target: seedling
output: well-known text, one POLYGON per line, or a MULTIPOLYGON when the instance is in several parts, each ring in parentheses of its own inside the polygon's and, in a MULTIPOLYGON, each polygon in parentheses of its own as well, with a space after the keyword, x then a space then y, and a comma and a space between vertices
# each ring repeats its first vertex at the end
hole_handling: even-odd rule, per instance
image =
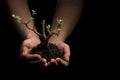
POLYGON ((36 29, 35 31, 35 26, 32 27, 34 28, 30 28, 28 24, 32 21, 34 22, 35 19, 34 16, 35 15, 37 14, 35 10, 30 11, 32 12, 32 16, 30 18, 27 22, 22 22, 22 18, 20 16, 13 14, 12 15, 13 18, 19 23, 25 25, 26 28, 32 31, 38 35, 39 37, 43 39, 42 43, 38 45, 32 49, 31 53, 35 54, 36 53, 41 55, 42 57, 47 59, 47 61, 48 61, 53 58, 57 58, 58 57, 63 58, 63 55, 59 50, 55 44, 49 43, 48 42, 51 36, 55 35, 58 36, 61 30, 61 26, 63 25, 63 20, 62 19, 58 19, 57 21, 57 25, 55 29, 53 30, 51 30, 51 26, 52 27, 50 24, 46 24, 44 19, 43 21, 42 19, 42 23, 41 30, 42 28, 42 33, 39 33, 36 29))

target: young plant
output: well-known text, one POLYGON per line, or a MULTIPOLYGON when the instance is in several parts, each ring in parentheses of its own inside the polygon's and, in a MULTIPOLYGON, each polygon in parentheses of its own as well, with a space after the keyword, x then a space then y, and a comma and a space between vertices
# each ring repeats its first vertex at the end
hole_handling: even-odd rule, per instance
POLYGON ((33 21, 33 23, 35 18, 33 16, 37 14, 35 10, 31 10, 32 14, 31 12, 32 15, 28 21, 26 22, 22 22, 22 18, 20 16, 13 14, 12 15, 13 18, 19 23, 25 25, 26 28, 32 31, 37 34, 37 35, 43 39, 42 43, 37 46, 36 47, 32 49, 31 53, 35 53, 39 54, 43 57, 47 59, 48 62, 51 58, 57 58, 58 57, 63 58, 63 54, 61 53, 60 52, 56 45, 54 44, 48 43, 49 40, 52 35, 57 35, 58 36, 61 30, 61 26, 63 25, 63 20, 62 19, 58 19, 57 21, 57 25, 55 29, 53 30, 51 30, 51 27, 53 27, 49 24, 46 25, 45 20, 42 20, 42 24, 41 29, 42 27, 42 33, 39 33, 36 29, 35 31, 35 26, 32 27, 34 28, 30 28, 28 24, 32 21, 33 21))

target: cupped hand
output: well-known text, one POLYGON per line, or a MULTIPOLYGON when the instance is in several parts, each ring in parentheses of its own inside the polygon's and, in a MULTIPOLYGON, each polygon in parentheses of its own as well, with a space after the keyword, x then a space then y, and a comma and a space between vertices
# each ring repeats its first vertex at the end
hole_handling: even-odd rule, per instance
POLYGON ((58 42, 53 42, 54 45, 55 43, 62 54, 63 52, 64 58, 63 59, 59 58, 54 59, 54 58, 49 61, 48 64, 49 65, 56 64, 54 65, 59 65, 68 66, 70 57, 70 49, 69 45, 61 41, 56 41, 58 42))
POLYGON ((32 64, 37 63, 41 63, 42 66, 47 66, 47 62, 45 58, 40 58, 42 57, 38 54, 31 54, 31 50, 39 44, 40 44, 40 40, 33 38, 28 39, 24 40, 21 46, 20 54, 21 58, 27 61, 32 64))

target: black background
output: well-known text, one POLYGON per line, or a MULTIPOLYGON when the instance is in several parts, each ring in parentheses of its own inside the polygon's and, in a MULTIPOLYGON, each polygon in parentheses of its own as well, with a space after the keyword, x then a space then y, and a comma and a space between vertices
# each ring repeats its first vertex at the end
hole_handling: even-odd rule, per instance
MULTIPOLYGON (((18 55, 19 57, 19 52, 20 46, 22 41, 19 35, 13 26, 9 18, 7 9, 5 3, 4 5, 4 0, 1 0, 0 5, 0 43, 0 47, 1 65, 3 68, 3 74, 7 76, 11 75, 10 79, 25 78, 33 78, 38 77, 35 79, 39 78, 43 78, 53 79, 53 77, 56 77, 63 80, 66 78, 67 79, 79 80, 94 79, 100 79, 106 76, 107 72, 109 67, 105 67, 106 63, 107 64, 106 60, 105 62, 103 61, 105 57, 107 46, 110 44, 107 44, 109 41, 105 39, 110 36, 108 32, 105 32, 108 30, 107 26, 113 24, 107 21, 110 20, 108 12, 111 8, 109 7, 105 7, 106 3, 98 1, 96 1, 84 0, 84 3, 83 12, 80 19, 73 32, 66 41, 70 46, 71 48, 71 55, 70 64, 68 68, 66 69, 60 70, 62 69, 56 69, 59 71, 53 70, 55 69, 47 70, 42 70, 43 74, 39 73, 39 71, 37 71, 38 67, 36 70, 29 66, 20 62, 18 55), (17 78, 14 77, 15 74, 17 78)), ((53 17, 56 0, 51 1, 49 0, 42 0, 40 4, 38 1, 40 0, 29 1, 30 5, 30 8, 35 9, 39 15, 35 18, 38 22, 35 24, 39 26, 42 19, 46 19, 47 23, 51 23, 52 17, 53 17)))

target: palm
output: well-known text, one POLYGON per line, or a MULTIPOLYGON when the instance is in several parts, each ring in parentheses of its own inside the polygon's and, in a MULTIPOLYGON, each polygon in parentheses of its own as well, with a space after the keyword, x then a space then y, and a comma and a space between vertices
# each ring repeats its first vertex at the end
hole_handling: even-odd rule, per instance
POLYGON ((22 45, 21 48, 21 57, 25 59, 30 63, 42 63, 42 65, 46 65, 46 59, 42 58, 41 57, 40 55, 36 54, 31 54, 31 50, 34 49, 32 48, 36 46, 41 43, 40 42, 39 40, 31 39, 26 39, 28 40, 24 40, 22 45))
POLYGON ((58 48, 61 52, 62 54, 63 52, 64 58, 65 59, 58 58, 54 59, 50 59, 52 60, 47 64, 51 65, 49 64, 54 64, 58 65, 61 64, 65 66, 68 66, 69 62, 68 64, 69 60, 70 54, 70 48, 66 43, 62 42, 57 42, 56 44, 58 48))

